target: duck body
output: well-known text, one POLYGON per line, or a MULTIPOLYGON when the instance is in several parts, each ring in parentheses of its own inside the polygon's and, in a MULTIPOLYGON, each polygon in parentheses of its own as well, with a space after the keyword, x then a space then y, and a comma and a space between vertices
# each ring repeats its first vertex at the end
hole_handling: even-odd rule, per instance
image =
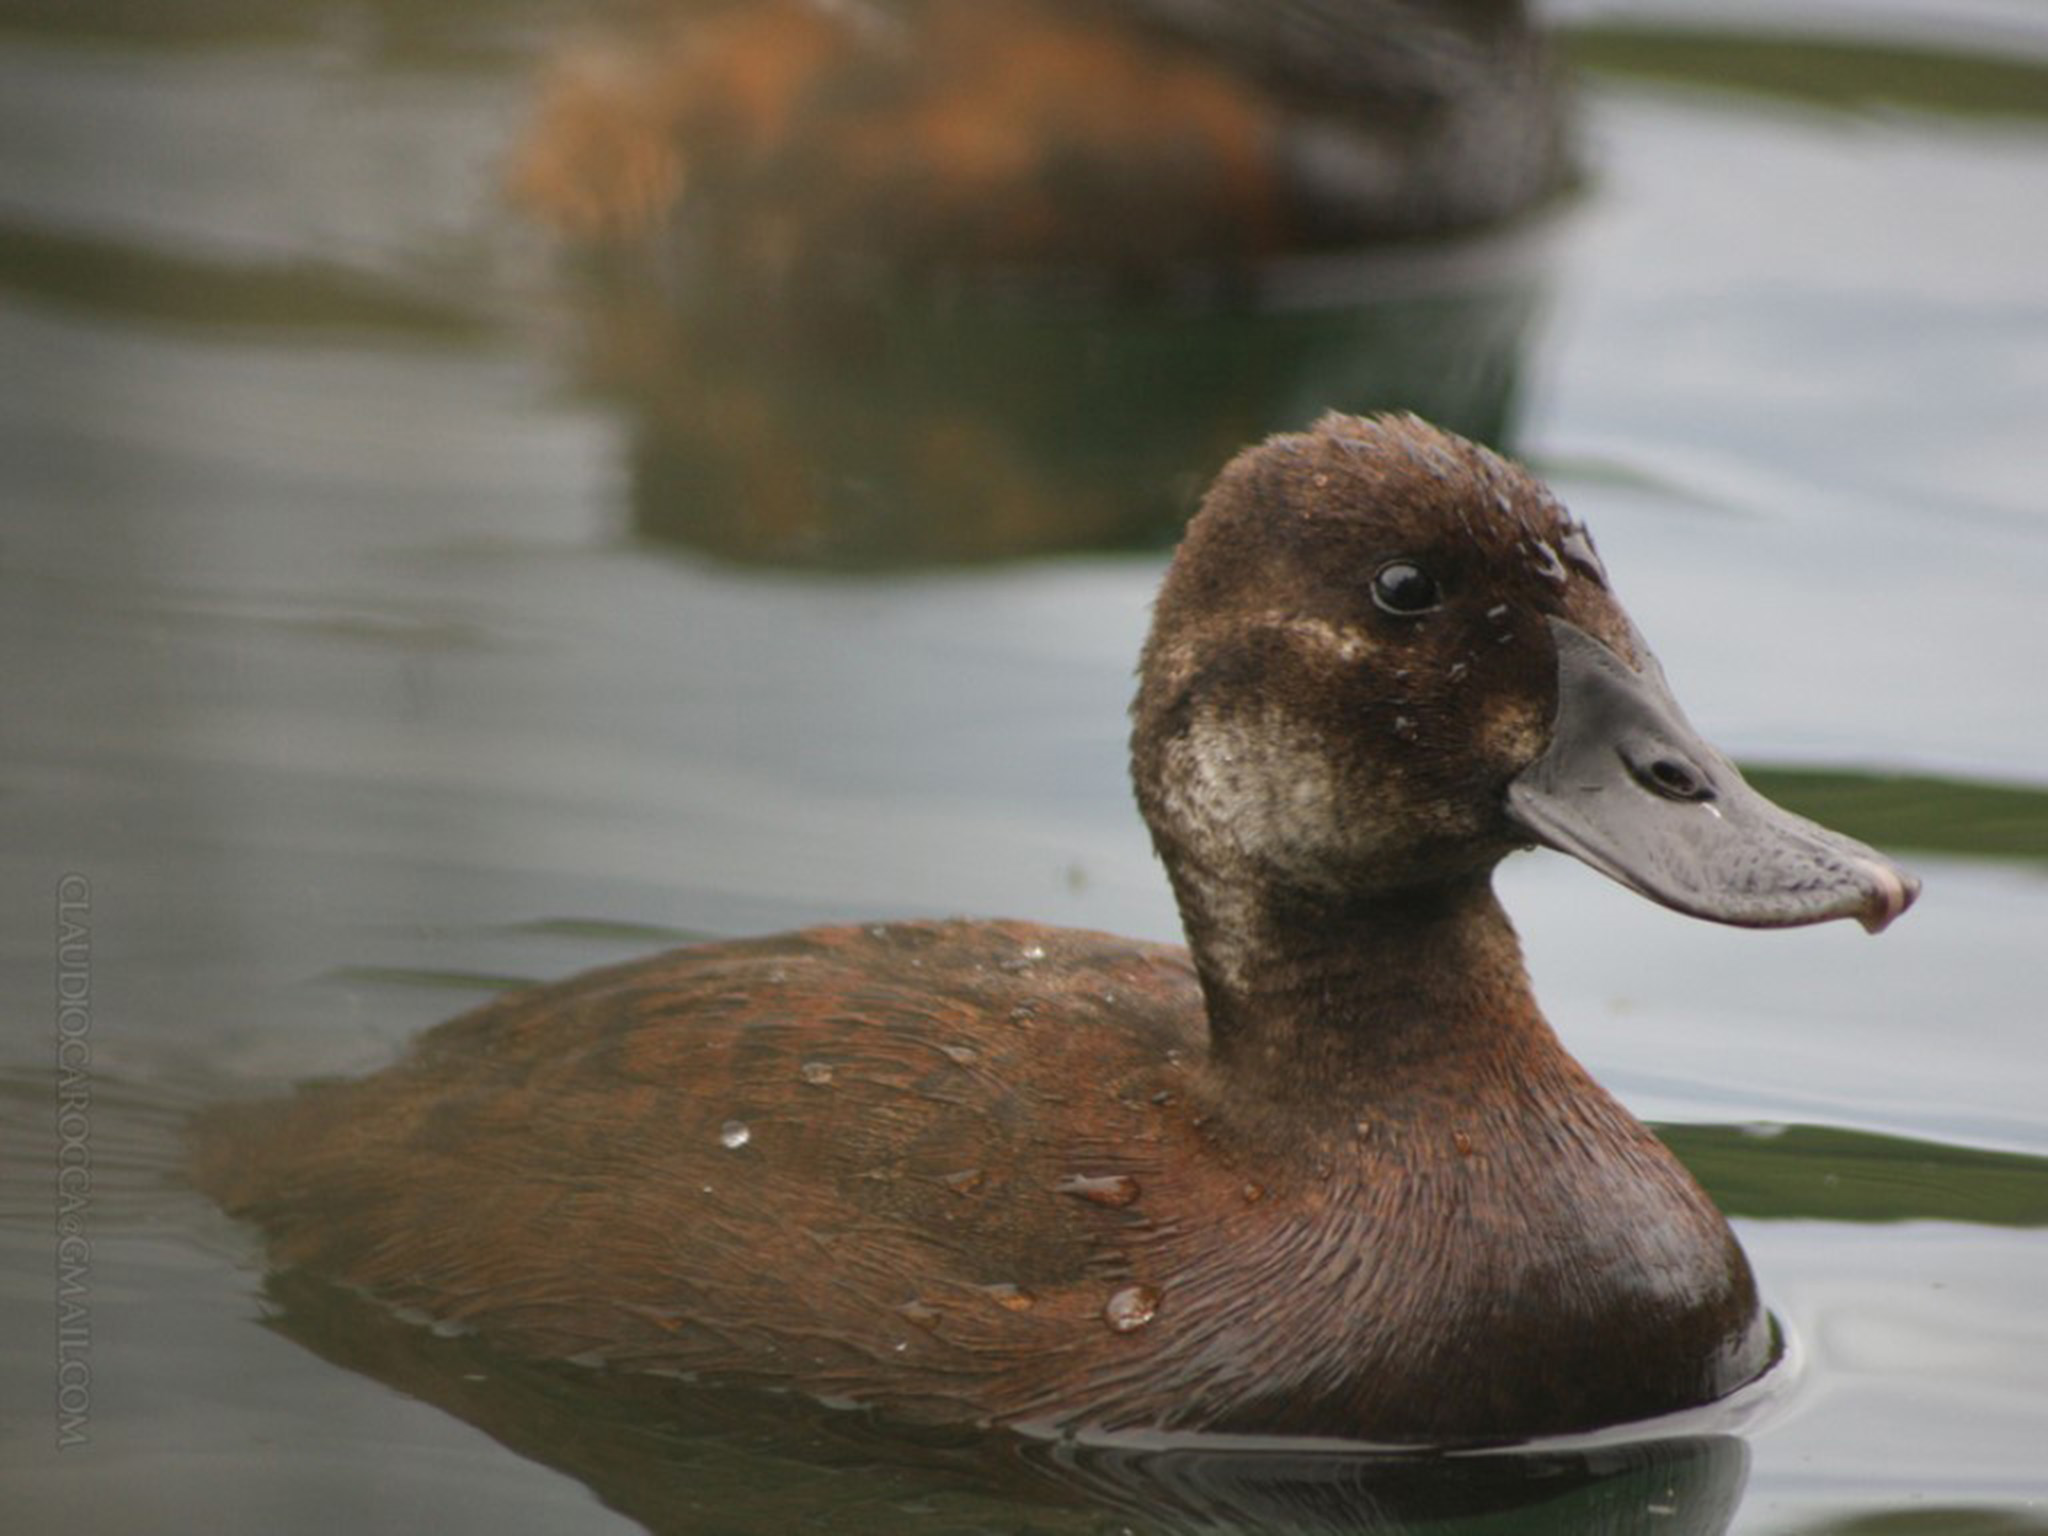
POLYGON ((1683 723, 1581 529, 1519 469, 1418 422, 1336 419, 1244 454, 1211 492, 1163 587, 1132 713, 1137 795, 1176 890, 1189 950, 1008 921, 831 928, 688 949, 505 997, 426 1034, 409 1057, 372 1078, 209 1114, 196 1131, 199 1182, 268 1232, 274 1262, 350 1284, 529 1356, 796 1389, 918 1420, 1287 1433, 1447 1445, 1582 1429, 1713 1400, 1764 1370, 1771 1348, 1754 1280, 1728 1225, 1669 1153, 1568 1056, 1538 1011, 1490 870, 1539 835, 1682 911, 1752 925, 1896 916, 1914 887, 1875 853, 1767 806, 1683 723))
POLYGON ((784 1382, 914 1419, 1060 1423, 1082 1402, 1092 1423, 1437 1439, 1499 1436, 1645 1414, 1716 1396, 1759 1372, 1767 1357, 1750 1273, 1720 1217, 1661 1146, 1579 1073, 1532 1017, 1515 1066, 1475 1081, 1468 1053, 1433 1054, 1370 1093, 1244 1116, 1207 1066, 1202 998, 1185 950, 1024 923, 950 922, 825 929, 691 949, 510 996, 431 1033, 409 1061, 366 1083, 324 1086, 236 1128, 235 1161, 208 1175, 231 1207, 270 1228, 277 1263, 334 1276, 530 1355, 744 1382, 784 1382), (1620 1342, 1646 1311, 1660 1320, 1649 1354, 1620 1342))

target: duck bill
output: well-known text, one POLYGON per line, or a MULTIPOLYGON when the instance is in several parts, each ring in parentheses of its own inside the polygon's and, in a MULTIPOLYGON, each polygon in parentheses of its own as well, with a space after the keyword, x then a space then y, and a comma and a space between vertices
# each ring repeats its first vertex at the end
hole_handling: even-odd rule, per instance
POLYGON ((1577 625, 1550 617, 1557 655, 1557 707, 1549 747, 1508 787, 1508 814, 1533 840, 1573 856, 1642 895, 1695 917, 1746 927, 1787 927, 1853 917, 1874 934, 1903 912, 1918 894, 1918 881, 1869 847, 1794 815, 1752 790, 1728 759, 1704 741, 1687 721, 1647 649, 1642 672, 1577 625))

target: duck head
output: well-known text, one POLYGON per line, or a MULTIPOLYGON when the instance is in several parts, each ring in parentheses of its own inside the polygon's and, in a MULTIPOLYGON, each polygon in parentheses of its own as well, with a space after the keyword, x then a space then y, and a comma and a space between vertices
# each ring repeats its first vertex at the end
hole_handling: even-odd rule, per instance
POLYGON ((1330 416, 1306 433, 1275 437, 1243 454, 1221 474, 1176 557, 1157 604, 1134 709, 1133 768, 1141 807, 1169 869, 1208 983, 1232 968, 1231 945, 1324 915, 1483 880, 1505 853, 1536 842, 1567 852, 1643 895, 1693 916, 1745 926, 1792 926, 1851 916, 1875 932, 1912 903, 1918 883, 1874 851, 1763 799, 1687 721, 1646 644, 1615 597, 1589 534, 1534 477, 1491 453, 1415 419, 1330 416))

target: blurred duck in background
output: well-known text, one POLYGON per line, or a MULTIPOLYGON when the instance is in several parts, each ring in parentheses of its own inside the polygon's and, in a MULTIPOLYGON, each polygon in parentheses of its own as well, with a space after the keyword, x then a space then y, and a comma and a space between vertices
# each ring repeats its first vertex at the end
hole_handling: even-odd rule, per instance
POLYGON ((1496 223, 1541 203, 1565 183, 1564 116, 1555 65, 1519 0, 653 0, 630 11, 614 35, 564 50, 549 73, 538 118, 516 161, 513 184, 523 204, 565 233, 600 243, 675 231, 719 264, 784 275, 1074 263, 1140 276, 1179 262, 1225 263, 1459 231, 1496 223))

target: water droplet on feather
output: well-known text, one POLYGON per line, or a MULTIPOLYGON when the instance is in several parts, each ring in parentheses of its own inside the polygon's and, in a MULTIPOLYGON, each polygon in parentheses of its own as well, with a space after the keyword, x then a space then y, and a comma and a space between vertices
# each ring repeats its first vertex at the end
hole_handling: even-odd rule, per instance
POLYGON ((998 1304, 1007 1310, 1018 1312, 1027 1311, 1035 1306, 1037 1298, 1029 1291, 1011 1283, 998 1283, 981 1287, 982 1291, 998 1304))
POLYGON ((1132 1205, 1140 1198, 1141 1189, 1136 1179, 1124 1174, 1102 1175, 1098 1176, 1075 1174, 1064 1178, 1055 1185, 1056 1192, 1069 1195, 1106 1207, 1123 1208, 1132 1205))
POLYGON ((1024 947, 1014 956, 999 962, 999 968, 1007 972, 1020 972, 1045 959, 1046 951, 1042 945, 1032 944, 1024 947))
POLYGON ((1147 1325, 1156 1316, 1163 1297, 1155 1287, 1134 1285, 1119 1290, 1108 1299, 1103 1311, 1104 1322, 1115 1332, 1132 1332, 1147 1325))

